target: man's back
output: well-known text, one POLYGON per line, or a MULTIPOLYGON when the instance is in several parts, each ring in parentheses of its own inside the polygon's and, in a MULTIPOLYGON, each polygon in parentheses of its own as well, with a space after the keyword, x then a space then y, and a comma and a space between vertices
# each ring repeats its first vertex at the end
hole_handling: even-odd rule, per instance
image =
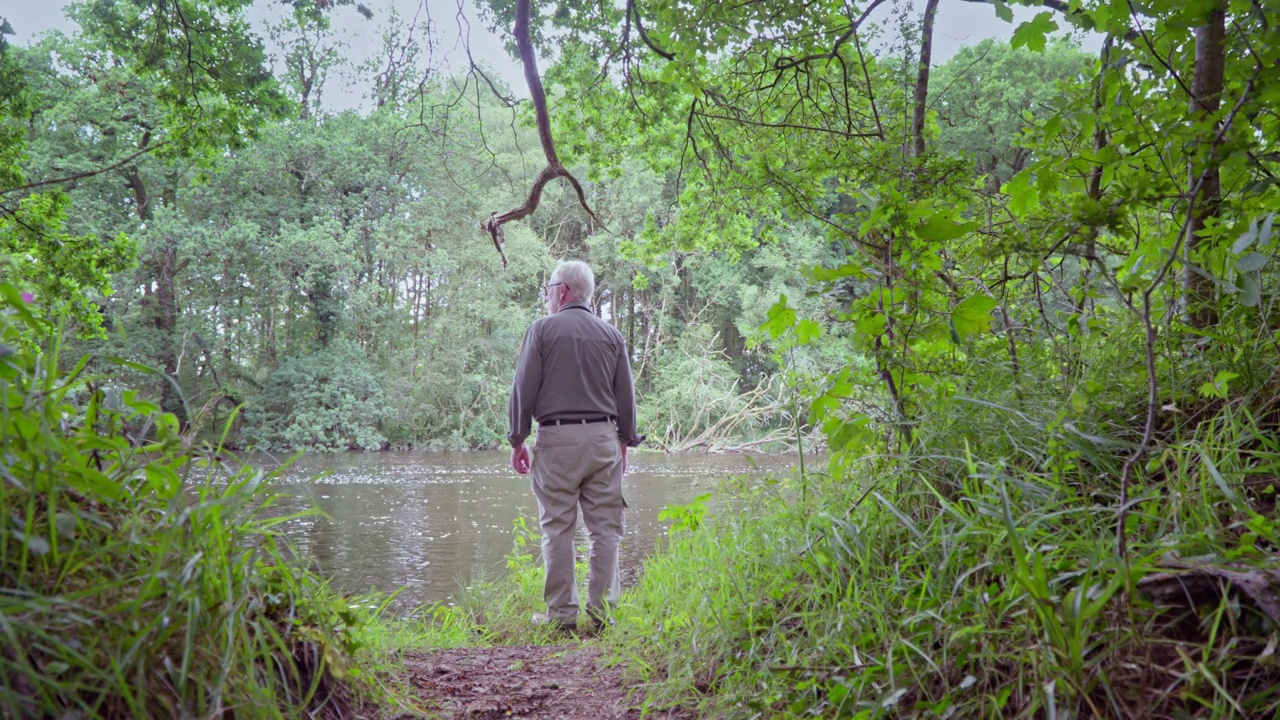
POLYGON ((618 410, 614 392, 614 381, 619 361, 625 361, 623 339, 617 330, 582 306, 570 306, 558 313, 541 319, 535 323, 533 331, 539 334, 538 344, 543 368, 543 381, 533 406, 538 420, 565 419, 603 415, 618 416, 618 410))
POLYGON ((635 436, 635 409, 629 362, 621 333, 591 312, 583 303, 568 304, 555 313, 534 322, 527 333, 518 363, 511 404, 511 426, 517 430, 510 439, 515 443, 524 440, 534 418, 543 423, 556 420, 608 417, 617 419, 619 438, 629 441, 635 436))

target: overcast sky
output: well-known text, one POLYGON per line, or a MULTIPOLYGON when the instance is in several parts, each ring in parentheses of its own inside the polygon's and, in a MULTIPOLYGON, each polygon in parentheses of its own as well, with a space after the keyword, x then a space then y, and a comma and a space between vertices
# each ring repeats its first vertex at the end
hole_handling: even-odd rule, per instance
MULTIPOLYGON (((381 29, 392 6, 407 21, 417 14, 423 21, 429 16, 437 35, 437 46, 433 61, 445 68, 461 69, 467 65, 462 38, 467 38, 475 60, 488 63, 519 94, 524 95, 524 83, 518 64, 508 56, 499 38, 489 32, 477 16, 472 0, 364 0, 375 13, 374 20, 364 20, 350 6, 337 10, 334 26, 347 35, 353 65, 371 56, 377 48, 381 29), (463 2, 463 11, 459 11, 459 1, 463 2)), ((961 46, 992 37, 1009 38, 1018 23, 1035 17, 1036 9, 1016 6, 1014 24, 999 21, 992 6, 959 0, 941 0, 935 26, 934 62, 946 62, 961 46)), ((51 0, 45 3, 16 0, 0 12, 0 16, 8 19, 17 34, 9 39, 16 44, 26 44, 39 34, 51 29, 72 30, 74 25, 64 17, 63 8, 70 0, 51 0)), ((357 94, 339 87, 341 83, 332 80, 324 96, 326 106, 336 110, 358 107, 362 101, 357 94)), ((258 0, 250 14, 259 28, 269 19, 282 13, 281 3, 258 0)), ((897 0, 877 9, 870 19, 891 27, 905 2, 897 0)), ((924 5, 921 1, 912 16, 924 5)))

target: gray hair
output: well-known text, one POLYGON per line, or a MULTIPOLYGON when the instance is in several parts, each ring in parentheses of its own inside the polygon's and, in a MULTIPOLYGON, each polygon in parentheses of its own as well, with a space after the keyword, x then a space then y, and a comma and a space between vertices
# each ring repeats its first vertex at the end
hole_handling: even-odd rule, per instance
POLYGON ((595 285, 594 273, 586 263, 579 261, 566 260, 559 263, 553 274, 553 279, 566 285, 570 291, 571 299, 576 302, 589 302, 594 295, 595 285))

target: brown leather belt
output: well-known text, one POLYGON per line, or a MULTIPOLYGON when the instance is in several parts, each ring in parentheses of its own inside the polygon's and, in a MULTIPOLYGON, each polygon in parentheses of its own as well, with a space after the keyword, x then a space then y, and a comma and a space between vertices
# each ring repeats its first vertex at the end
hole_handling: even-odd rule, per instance
POLYGON ((540 419, 537 423, 541 426, 550 426, 597 423, 614 421, 612 416, 603 416, 601 417, 579 419, 563 419, 542 421, 540 419))

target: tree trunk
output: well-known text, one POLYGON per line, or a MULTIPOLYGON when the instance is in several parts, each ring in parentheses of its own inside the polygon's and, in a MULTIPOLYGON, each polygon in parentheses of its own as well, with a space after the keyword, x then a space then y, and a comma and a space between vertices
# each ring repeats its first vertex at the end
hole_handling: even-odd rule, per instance
MULTIPOLYGON (((1209 13, 1204 25, 1196 29, 1195 70, 1189 109, 1190 120, 1201 126, 1219 110, 1224 80, 1225 58, 1224 48, 1226 3, 1220 0, 1209 13)), ((1189 162, 1188 201, 1192 203, 1185 238, 1186 254, 1191 264, 1206 265, 1209 247, 1201 236, 1210 218, 1217 218, 1221 209, 1221 188, 1218 157, 1214 157, 1212 142, 1205 142, 1209 154, 1202 158, 1192 157, 1189 162)), ((1188 266, 1183 272, 1183 286, 1187 321, 1192 327, 1203 328, 1215 325, 1219 319, 1213 300, 1213 281, 1192 266, 1188 266)), ((1216 127, 1208 126, 1200 130, 1211 138, 1216 134, 1216 127)))
POLYGON ((922 26, 921 45, 914 99, 915 104, 912 125, 912 133, 914 140, 914 157, 922 157, 925 151, 924 129, 927 105, 932 48, 932 39, 938 0, 927 0, 922 26))
MULTIPOLYGON (((142 302, 148 316, 149 323, 157 333, 159 351, 156 357, 160 369, 168 378, 159 383, 162 410, 174 414, 183 422, 187 421, 181 396, 176 387, 178 365, 177 346, 177 295, 175 284, 178 263, 176 242, 171 236, 158 241, 160 245, 151 249, 141 266, 145 272, 148 288, 142 302)), ((153 217, 149 193, 137 167, 130 166, 125 175, 126 184, 133 193, 136 213, 141 223, 148 223, 153 217)))
POLYGON ((632 358, 634 358, 635 338, 635 325, 636 303, 635 292, 634 288, 629 288, 628 293, 629 306, 628 313, 628 350, 632 358))
POLYGON ((171 239, 165 239, 161 247, 152 252, 145 266, 155 289, 145 299, 150 316, 150 322, 159 338, 157 360, 163 373, 173 380, 161 380, 160 387, 162 410, 175 414, 183 424, 187 419, 181 397, 175 385, 178 371, 177 348, 178 344, 177 329, 178 314, 176 285, 177 255, 176 243, 171 239))

